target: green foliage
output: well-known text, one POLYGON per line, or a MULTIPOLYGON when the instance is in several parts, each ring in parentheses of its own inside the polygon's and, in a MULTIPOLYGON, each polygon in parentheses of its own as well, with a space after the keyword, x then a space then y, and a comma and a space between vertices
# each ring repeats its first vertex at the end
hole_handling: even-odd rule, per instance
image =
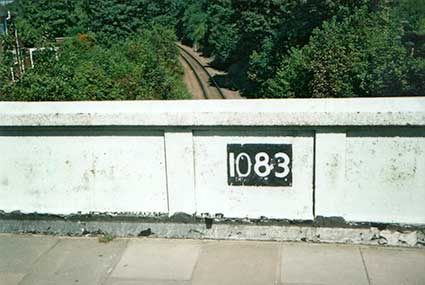
POLYGON ((369 3, 368 7, 372 9, 375 5, 370 1, 366 0, 356 1, 341 0, 321 1, 256 0, 248 1, 222 0, 200 1, 188 0, 185 16, 183 20, 185 29, 183 38, 202 47, 205 53, 215 58, 213 65, 229 71, 230 77, 229 81, 235 83, 238 88, 243 90, 246 96, 255 97, 268 97, 265 87, 277 71, 280 60, 294 47, 299 47, 307 44, 314 29, 321 26, 323 22, 335 16, 340 19, 352 14, 355 9, 365 3, 369 3))
POLYGON ((18 18, 16 21, 16 27, 19 32, 20 40, 21 42, 25 44, 26 47, 29 47, 42 46, 46 39, 43 35, 43 32, 39 29, 34 28, 34 26, 30 24, 31 23, 27 20, 22 18, 18 18))
MULTIPOLYGON (((279 64, 282 60, 294 48, 299 48, 305 46, 309 41, 314 29, 319 28, 324 22, 334 18, 338 21, 352 14, 355 9, 365 2, 371 2, 366 0, 358 1, 336 0, 332 1, 273 1, 274 6, 270 8, 273 12, 265 11, 269 22, 264 25, 268 28, 255 32, 260 36, 252 42, 254 42, 249 61, 250 65, 247 73, 250 84, 246 95, 252 97, 272 97, 278 95, 270 94, 270 90, 271 78, 278 72, 279 64)), ((374 6, 370 3, 369 8, 374 6)))
MULTIPOLYGON (((187 96, 181 79, 182 75, 173 41, 179 40, 194 45, 213 58, 213 65, 228 72, 228 76, 222 82, 232 88, 240 89, 246 97, 332 97, 414 95, 425 94, 425 2, 421 0, 330 0, 324 1, 272 0, 110 0, 17 0, 12 6, 17 15, 16 24, 21 42, 27 47, 48 47, 55 37, 75 36, 79 33, 89 35, 91 40, 81 47, 75 39, 64 46, 59 53, 59 61, 52 60, 51 49, 39 54, 38 65, 15 84, 10 83, 11 55, 4 52, 0 61, 9 67, 0 69, 0 79, 3 83, 3 89, 29 100, 54 100, 40 94, 34 97, 35 92, 52 92, 58 98, 69 100, 182 98, 187 96)), ((2 43, 6 50, 13 48, 13 41, 6 39, 2 43)))
POLYGON ((9 64, 6 61, 6 57, 3 51, 0 48, 0 90, 2 87, 2 82, 8 81, 10 80, 9 75, 10 71, 8 69, 9 64))
POLYGON ((23 15, 17 18, 17 26, 25 46, 29 47, 34 46, 39 42, 43 40, 50 40, 56 37, 68 36, 68 31, 72 29, 77 23, 78 16, 76 14, 76 1, 70 0, 39 0, 35 1, 25 0, 17 1, 12 5, 15 14, 20 15, 23 15))
POLYGON ((108 233, 103 233, 105 234, 98 235, 98 242, 101 243, 109 243, 113 241, 114 240, 114 236, 112 236, 112 235, 108 233))
POLYGON ((316 1, 260 0, 246 1, 224 0, 212 0, 207 3, 190 1, 184 21, 189 26, 193 27, 189 34, 197 27, 202 28, 202 32, 196 39, 188 37, 202 47, 203 51, 215 58, 214 64, 218 67, 225 69, 230 73, 227 82, 243 91, 244 95, 250 97, 331 97, 354 96, 387 96, 424 93, 420 81, 423 77, 422 60, 425 56, 425 45, 424 24, 425 2, 418 0, 394 0, 382 1, 362 0, 358 1, 340 0, 316 1))
POLYGON ((173 0, 159 0, 155 1, 149 0, 132 0, 128 1, 114 0, 91 1, 87 0, 79 0, 81 12, 77 14, 82 15, 85 24, 80 26, 97 35, 97 39, 101 44, 109 46, 115 42, 124 40, 133 34, 145 29, 149 29, 155 25, 160 25, 173 28, 177 25, 177 16, 181 11, 182 2, 173 0))
MULTIPOLYGON (((17 0, 11 9, 18 15, 15 22, 21 44, 27 47, 45 47, 34 54, 35 68, 29 70, 16 82, 11 82, 10 69, 14 64, 9 52, 0 54, 2 66, 0 70, 0 82, 4 82, 0 89, 1 100, 49 101, 64 100, 123 100, 146 99, 183 99, 189 97, 182 80, 183 71, 178 60, 178 51, 174 44, 177 40, 172 28, 177 25, 177 13, 181 13, 180 2, 172 0, 151 1, 147 0, 133 0, 129 1, 111 0, 94 1, 84 0, 42 0, 38 1, 24 0, 17 0), (56 37, 69 37, 73 38, 64 42, 57 53, 51 44, 56 37)), ((4 38, 2 42, 3 50, 14 51, 14 39, 10 36, 4 38)))
POLYGON ((206 35, 208 27, 207 22, 208 14, 204 10, 205 5, 204 1, 195 1, 189 5, 185 11, 183 19, 183 26, 185 37, 190 41, 196 45, 200 44, 204 39, 206 35))
POLYGON ((421 0, 399 0, 398 6, 394 11, 397 17, 399 17, 403 19, 405 26, 406 31, 412 31, 421 34, 425 34, 425 1, 421 0))
POLYGON ((314 31, 309 44, 299 49, 293 49, 289 55, 283 60, 274 80, 270 82, 268 88, 277 97, 341 97, 364 96, 391 96, 404 94, 408 85, 407 74, 408 67, 406 51, 402 44, 401 37, 403 33, 402 25, 398 20, 391 17, 389 10, 385 9, 375 13, 370 13, 365 7, 358 10, 352 15, 339 22, 335 18, 323 24, 322 28, 314 31))
POLYGON ((273 59, 274 43, 272 39, 268 38, 263 41, 262 47, 258 51, 256 50, 251 54, 249 62, 248 77, 251 83, 251 93, 256 93, 258 97, 268 97, 267 93, 263 92, 259 87, 265 85, 269 81, 270 75, 274 73, 274 64, 273 59))
POLYGON ((215 57, 215 65, 223 68, 230 65, 234 59, 234 52, 238 47, 238 43, 240 39, 240 33, 235 22, 233 9, 231 0, 216 0, 209 2, 208 11, 207 9, 208 19, 208 28, 209 26, 207 42, 204 43, 206 50, 215 57))
POLYGON ((168 27, 173 27, 177 25, 177 15, 181 12, 183 3, 178 0, 132 0, 128 1, 114 0, 103 0, 99 1, 81 0, 17 0, 12 7, 13 11, 18 15, 17 23, 24 46, 31 47, 39 43, 45 44, 46 41, 52 40, 56 37, 74 36, 78 33, 96 33, 98 43, 109 46, 118 41, 124 40, 133 34, 150 27, 154 25, 160 25, 168 27))
POLYGON ((280 98, 289 97, 309 97, 311 96, 308 88, 313 76, 313 72, 310 68, 310 62, 306 52, 304 50, 293 48, 290 53, 290 56, 284 58, 281 62, 281 66, 278 70, 274 78, 266 82, 263 92, 272 97, 280 98))
POLYGON ((174 32, 156 25, 152 30, 146 30, 140 35, 121 43, 115 44, 108 48, 96 45, 93 37, 86 35, 81 35, 66 42, 57 53, 52 47, 37 52, 35 59, 35 68, 27 71, 21 79, 15 83, 9 82, 2 90, 1 99, 19 101, 63 101, 86 100, 129 100, 152 99, 185 99, 189 97, 182 80, 182 71, 177 59, 178 51, 174 44, 175 40, 174 32))
POLYGON ((425 95, 425 58, 409 58, 409 62, 406 63, 408 69, 406 77, 407 77, 408 86, 406 88, 406 95, 425 95))
MULTIPOLYGON (((405 46, 410 52, 413 57, 420 58, 425 58, 425 2, 421 0, 400 0, 399 6, 396 7, 393 12, 395 17, 399 18, 402 22, 406 32, 403 39, 405 46)), ((413 61, 412 64, 416 64, 413 61)))
POLYGON ((13 56, 10 50, 13 45, 13 38, 9 35, 2 35, 4 36, 0 36, 0 90, 6 81, 7 82, 11 80, 11 77, 10 68, 13 64, 14 60, 13 61, 13 56))

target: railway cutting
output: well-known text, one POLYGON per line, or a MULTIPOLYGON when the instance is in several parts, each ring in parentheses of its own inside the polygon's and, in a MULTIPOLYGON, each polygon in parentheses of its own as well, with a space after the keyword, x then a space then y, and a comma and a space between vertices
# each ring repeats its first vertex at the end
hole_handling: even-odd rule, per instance
POLYGON ((176 44, 180 51, 180 58, 182 63, 185 68, 190 74, 186 78, 187 83, 188 81, 188 86, 191 91, 193 95, 194 99, 226 99, 225 95, 212 76, 201 62, 181 45, 176 44))

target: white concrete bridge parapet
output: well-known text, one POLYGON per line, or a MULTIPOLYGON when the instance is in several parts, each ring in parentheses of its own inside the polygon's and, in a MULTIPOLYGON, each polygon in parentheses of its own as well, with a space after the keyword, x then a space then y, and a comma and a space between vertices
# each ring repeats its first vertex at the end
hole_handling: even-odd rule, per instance
POLYGON ((420 97, 409 97, 405 98, 368 98, 332 99, 299 99, 277 100, 211 100, 207 102, 193 101, 137 101, 115 102, 92 102, 40 103, 0 102, 0 126, 9 126, 13 127, 26 126, 79 126, 83 127, 96 126, 132 126, 163 127, 244 126, 298 126, 303 127, 322 126, 425 126, 425 99, 420 97))
POLYGON ((318 216, 343 218, 348 221, 411 224, 425 225, 425 97, 412 98, 270 100, 105 102, 30 103, 0 102, 0 210, 6 212, 62 214, 97 212, 132 213, 177 213, 221 215, 234 218, 261 218, 310 220, 318 216), (291 146, 287 153, 290 164, 278 159, 279 153, 274 158, 260 148, 268 145, 291 146), (230 156, 231 147, 253 145, 259 148, 258 157, 230 156), (278 178, 284 175, 285 167, 291 170, 285 176, 291 183, 276 185, 268 184, 268 169, 278 178), (235 185, 228 176, 237 174, 243 185, 235 185), (235 159, 246 166, 235 166, 235 159), (252 166, 244 160, 252 159, 252 166), (254 172, 262 176, 252 178, 254 172), (249 172, 250 178, 241 176, 249 172))

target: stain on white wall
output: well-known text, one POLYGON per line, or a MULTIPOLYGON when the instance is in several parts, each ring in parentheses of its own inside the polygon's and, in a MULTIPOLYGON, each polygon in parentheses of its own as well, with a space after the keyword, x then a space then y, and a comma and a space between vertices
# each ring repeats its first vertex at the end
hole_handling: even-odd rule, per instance
POLYGON ((418 224, 425 223, 425 131, 416 129, 379 128, 372 130, 349 130, 345 133, 339 134, 332 133, 318 134, 317 147, 317 163, 316 214, 324 216, 339 216, 351 221, 373 221, 377 222, 418 224))
POLYGON ((2 152, 0 159, 0 209, 7 211, 20 211, 26 213, 70 214, 80 212, 86 213, 91 211, 106 212, 167 212, 167 201, 164 148, 164 140, 160 132, 154 135, 140 136, 10 136, 0 136, 0 148, 2 152))

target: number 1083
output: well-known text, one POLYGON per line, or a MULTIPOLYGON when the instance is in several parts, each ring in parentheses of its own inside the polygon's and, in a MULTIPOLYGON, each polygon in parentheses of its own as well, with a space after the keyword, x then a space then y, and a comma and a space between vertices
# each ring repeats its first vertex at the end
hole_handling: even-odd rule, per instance
POLYGON ((229 144, 227 147, 228 181, 228 185, 235 186, 292 186, 292 145, 286 144, 229 144))

